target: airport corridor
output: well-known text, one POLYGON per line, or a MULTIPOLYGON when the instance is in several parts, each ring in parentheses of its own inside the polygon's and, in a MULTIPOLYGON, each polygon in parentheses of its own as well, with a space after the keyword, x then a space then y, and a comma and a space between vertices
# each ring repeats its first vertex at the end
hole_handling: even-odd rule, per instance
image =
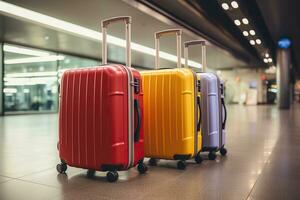
POLYGON ((144 175, 139 175, 136 169, 132 169, 127 172, 120 172, 120 180, 115 183, 110 183, 105 180, 105 173, 97 172, 95 177, 88 178, 85 170, 69 167, 66 175, 57 173, 55 166, 59 161, 56 146, 58 135, 58 114, 6 116, 0 119, 0 200, 26 199, 35 200, 46 199, 57 200, 62 199, 66 200, 89 199, 163 199, 224 199, 232 200, 249 199, 296 199, 300 193, 299 189, 300 179, 300 163, 299 159, 300 145, 300 124, 296 116, 300 116, 300 106, 294 104, 290 110, 278 110, 276 106, 251 106, 229 105, 228 110, 227 137, 226 146, 228 150, 228 156, 221 158, 219 155, 215 161, 204 160, 201 164, 197 164, 193 161, 188 162, 187 170, 177 170, 175 161, 160 161, 157 167, 149 167, 148 173, 144 175))

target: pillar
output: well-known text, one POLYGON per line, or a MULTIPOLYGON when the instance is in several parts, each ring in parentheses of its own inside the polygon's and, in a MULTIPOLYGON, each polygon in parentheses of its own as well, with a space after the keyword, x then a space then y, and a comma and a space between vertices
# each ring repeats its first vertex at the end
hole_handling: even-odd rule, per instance
POLYGON ((0 115, 1 117, 4 113, 4 96, 3 92, 4 84, 3 78, 4 72, 4 58, 3 47, 3 43, 0 43, 0 115))
POLYGON ((277 53, 277 84, 278 90, 277 94, 278 106, 281 109, 289 109, 290 105, 290 90, 291 92, 290 85, 290 67, 291 61, 290 54, 290 50, 289 48, 285 49, 281 48, 278 48, 277 53))

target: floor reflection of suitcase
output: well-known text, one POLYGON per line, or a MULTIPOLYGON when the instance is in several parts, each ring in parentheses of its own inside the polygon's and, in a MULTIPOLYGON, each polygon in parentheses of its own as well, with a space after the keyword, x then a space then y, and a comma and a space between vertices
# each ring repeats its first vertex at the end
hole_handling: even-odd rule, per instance
POLYGON ((197 73, 198 80, 200 81, 201 93, 201 121, 202 143, 202 149, 201 151, 205 152, 205 151, 209 152, 208 156, 210 160, 214 160, 216 157, 216 152, 220 151, 221 155, 225 156, 227 152, 224 146, 225 144, 225 126, 227 114, 224 99, 224 85, 223 83, 216 74, 204 72, 206 65, 206 50, 205 41, 196 40, 194 41, 189 41, 184 44, 186 53, 189 46, 194 45, 200 44, 202 47, 202 73, 197 73))
POLYGON ((61 163, 57 165, 58 172, 63 173, 67 170, 67 165, 81 168, 88 169, 88 175, 92 175, 97 171, 107 171, 107 180, 114 183, 118 178, 117 170, 126 170, 137 165, 139 173, 144 173, 148 170, 143 161, 144 155, 143 132, 143 108, 142 85, 141 77, 138 71, 130 67, 130 35, 131 17, 117 17, 102 21, 103 35, 103 46, 102 53, 103 65, 95 67, 69 70, 64 73, 62 78, 61 89, 59 119, 59 141, 58 146, 61 163), (116 64, 107 64, 107 47, 106 36, 107 26, 111 23, 121 21, 126 23, 126 38, 127 42, 126 61, 127 66, 116 64))
POLYGON ((143 80, 145 119, 145 156, 150 158, 149 165, 155 165, 158 159, 179 160, 177 164, 178 169, 185 169, 186 165, 186 160, 194 157, 199 164, 202 160, 199 154, 201 147, 201 134, 197 132, 198 117, 197 94, 197 80, 196 75, 191 69, 181 68, 181 30, 175 29, 155 33, 156 51, 156 69, 154 70, 141 72, 143 80), (176 34, 177 40, 177 51, 178 61, 176 69, 162 69, 158 70, 159 62, 159 38, 166 34, 176 34))

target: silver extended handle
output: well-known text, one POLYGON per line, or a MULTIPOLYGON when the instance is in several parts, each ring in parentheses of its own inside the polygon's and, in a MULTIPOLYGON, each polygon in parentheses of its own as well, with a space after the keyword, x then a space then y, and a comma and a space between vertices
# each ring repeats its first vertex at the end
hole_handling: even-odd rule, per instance
POLYGON ((201 60, 202 68, 202 72, 205 72, 206 70, 206 45, 204 40, 191 40, 193 41, 188 41, 184 43, 184 52, 185 66, 187 69, 188 65, 188 47, 192 45, 201 45, 202 55, 202 62, 201 60))
POLYGON ((125 28, 126 48, 126 65, 127 67, 131 67, 131 17, 129 16, 118 16, 120 17, 115 17, 104 20, 101 21, 102 31, 102 64, 107 64, 107 26, 112 23, 118 22, 122 22, 122 20, 125 24, 125 28))
POLYGON ((159 43, 159 38, 164 35, 172 34, 176 34, 177 50, 177 68, 181 68, 181 42, 182 30, 180 29, 169 29, 161 31, 155 33, 155 47, 156 51, 155 62, 155 69, 158 69, 159 67, 159 50, 160 52, 159 43))

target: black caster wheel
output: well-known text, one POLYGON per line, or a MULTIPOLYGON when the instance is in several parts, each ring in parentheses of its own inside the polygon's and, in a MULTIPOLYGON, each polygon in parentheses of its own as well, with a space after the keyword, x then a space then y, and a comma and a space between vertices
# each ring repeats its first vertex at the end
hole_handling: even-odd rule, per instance
POLYGON ((87 171, 87 176, 90 178, 94 177, 94 176, 96 172, 95 170, 89 169, 87 171))
POLYGON ((137 167, 137 171, 138 170, 140 174, 142 174, 146 173, 148 169, 146 165, 143 163, 139 163, 137 167))
POLYGON ((151 166, 156 166, 157 164, 157 160, 153 158, 150 158, 148 164, 151 166))
POLYGON ((184 170, 186 167, 186 162, 181 160, 177 162, 177 168, 181 170, 184 170))
POLYGON ((215 160, 216 158, 216 153, 214 152, 209 152, 208 156, 209 160, 215 160))
POLYGON ((119 176, 117 171, 109 171, 108 173, 107 171, 106 177, 109 182, 116 182, 117 181, 119 176))
POLYGON ((61 164, 57 164, 56 168, 58 173, 62 174, 66 172, 67 168, 67 164, 63 163, 59 163, 61 164))
POLYGON ((197 155, 195 158, 195 162, 198 164, 199 164, 203 161, 202 157, 198 154, 197 155))
POLYGON ((220 149, 220 153, 222 156, 226 156, 227 152, 227 149, 223 147, 223 148, 220 149))

